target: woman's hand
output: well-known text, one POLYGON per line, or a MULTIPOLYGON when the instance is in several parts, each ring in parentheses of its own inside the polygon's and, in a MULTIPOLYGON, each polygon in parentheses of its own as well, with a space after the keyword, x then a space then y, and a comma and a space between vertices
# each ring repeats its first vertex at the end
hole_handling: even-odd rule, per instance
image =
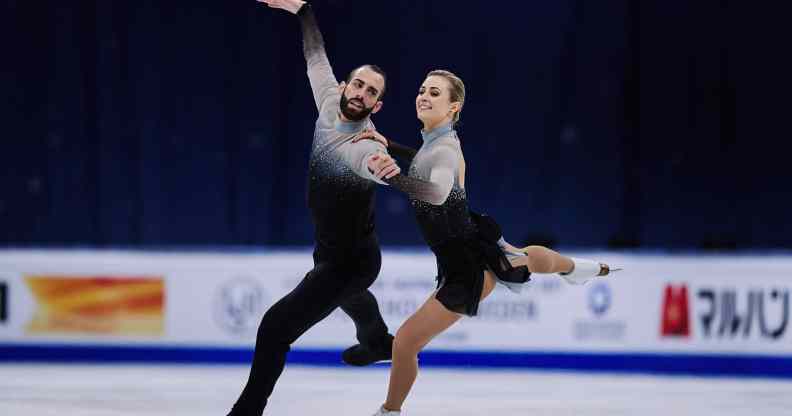
POLYGON ((376 141, 380 143, 387 148, 388 146, 388 141, 385 137, 375 130, 365 129, 352 140, 352 144, 362 140, 371 140, 376 141))
POLYGON ((290 12, 296 14, 305 2, 301 0, 256 0, 259 2, 265 3, 271 8, 276 8, 285 10, 290 12))

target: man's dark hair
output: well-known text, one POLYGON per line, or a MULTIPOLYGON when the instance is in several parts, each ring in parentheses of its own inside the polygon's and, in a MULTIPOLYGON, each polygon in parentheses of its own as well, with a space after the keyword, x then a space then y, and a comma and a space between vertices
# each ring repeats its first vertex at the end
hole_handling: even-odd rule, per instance
POLYGON ((387 81, 387 77, 385 72, 379 66, 372 64, 366 64, 352 70, 349 74, 346 81, 348 85, 351 81, 354 73, 361 69, 368 69, 382 76, 383 80, 383 86, 382 91, 379 92, 378 101, 381 101, 386 89, 387 81))

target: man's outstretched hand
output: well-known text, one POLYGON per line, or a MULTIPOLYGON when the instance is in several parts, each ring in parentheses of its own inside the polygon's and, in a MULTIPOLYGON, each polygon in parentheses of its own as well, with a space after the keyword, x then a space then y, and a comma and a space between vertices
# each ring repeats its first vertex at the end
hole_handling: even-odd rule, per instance
POLYGON ((296 14, 305 2, 301 0, 256 0, 259 2, 267 4, 271 8, 283 9, 292 13, 296 14))

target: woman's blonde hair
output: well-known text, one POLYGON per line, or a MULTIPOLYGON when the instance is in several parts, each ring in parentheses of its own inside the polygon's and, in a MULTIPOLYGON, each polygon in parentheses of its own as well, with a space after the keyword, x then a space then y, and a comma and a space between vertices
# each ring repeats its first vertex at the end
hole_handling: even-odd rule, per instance
POLYGON ((449 93, 451 102, 459 102, 460 104, 459 110, 454 115, 452 121, 454 125, 459 121, 461 112, 465 101, 465 86, 462 80, 452 72, 445 70, 434 70, 428 73, 427 78, 430 76, 437 76, 442 77, 448 81, 450 85, 449 93))

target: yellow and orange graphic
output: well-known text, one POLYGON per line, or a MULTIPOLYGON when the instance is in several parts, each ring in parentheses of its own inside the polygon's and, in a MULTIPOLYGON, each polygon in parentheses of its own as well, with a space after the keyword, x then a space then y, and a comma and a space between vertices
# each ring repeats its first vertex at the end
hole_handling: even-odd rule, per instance
POLYGON ((27 327, 27 333, 77 333, 123 335, 162 335, 164 328, 164 302, 165 296, 164 281, 163 277, 139 276, 120 277, 110 276, 26 276, 25 280, 32 292, 38 306, 33 317, 27 327))

